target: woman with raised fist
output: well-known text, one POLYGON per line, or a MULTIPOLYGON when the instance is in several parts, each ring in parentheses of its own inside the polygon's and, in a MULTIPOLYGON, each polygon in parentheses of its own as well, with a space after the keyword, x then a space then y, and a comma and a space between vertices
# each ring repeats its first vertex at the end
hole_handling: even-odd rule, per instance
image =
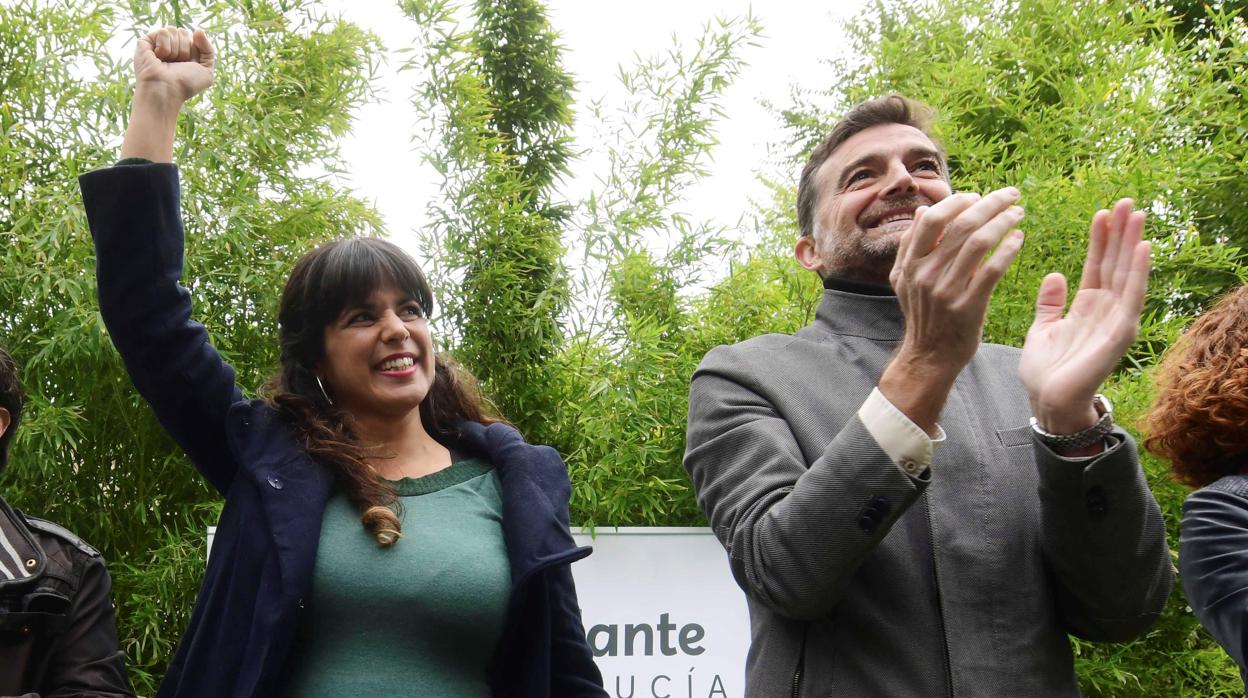
POLYGON ((382 239, 350 238, 326 243, 297 261, 283 292, 278 319, 281 369, 260 400, 246 400, 203 327, 193 321, 190 294, 180 283, 184 252, 177 168, 171 163, 177 117, 184 102, 212 85, 216 54, 204 32, 164 27, 138 41, 133 109, 117 166, 85 174, 80 182, 96 247, 100 310, 136 388, 205 478, 226 498, 195 612, 160 688, 160 696, 316 696, 371 695, 469 696, 604 696, 584 632, 569 565, 588 554, 569 535, 567 468, 553 449, 529 445, 479 397, 470 378, 434 350, 428 320, 434 306, 431 290, 411 257, 382 239))

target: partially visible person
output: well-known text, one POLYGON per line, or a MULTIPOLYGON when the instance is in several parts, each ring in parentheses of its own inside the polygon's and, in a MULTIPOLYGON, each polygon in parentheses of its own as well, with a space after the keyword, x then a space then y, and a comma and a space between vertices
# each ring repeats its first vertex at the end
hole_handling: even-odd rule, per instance
MULTIPOLYGON (((115 618, 110 596, 111 582, 103 559, 96 550, 60 525, 22 514, 0 497, 0 695, 50 698, 60 696, 133 696, 115 631, 115 618)), ((20 421, 24 400, 14 360, 0 348, 0 472, 8 465, 8 450, 20 421)))
POLYGON ((1181 526, 1180 577, 1190 605, 1203 625, 1238 664, 1247 683, 1246 654, 1248 650, 1248 286, 1241 286, 1221 299, 1195 323, 1164 357, 1158 371, 1159 393, 1146 420, 1146 449, 1170 462, 1177 480, 1200 489, 1186 498, 1181 526))

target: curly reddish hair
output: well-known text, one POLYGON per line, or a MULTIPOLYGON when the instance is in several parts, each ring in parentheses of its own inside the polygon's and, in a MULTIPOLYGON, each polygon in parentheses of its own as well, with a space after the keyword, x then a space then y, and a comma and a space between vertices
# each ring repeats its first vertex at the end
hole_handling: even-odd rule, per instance
POLYGON ((1178 481, 1197 487, 1204 486, 1238 469, 1248 451, 1248 286, 1242 286, 1223 297, 1208 311, 1197 319, 1189 329, 1164 355, 1157 374, 1159 393, 1145 421, 1145 447, 1154 454, 1169 461, 1178 481))

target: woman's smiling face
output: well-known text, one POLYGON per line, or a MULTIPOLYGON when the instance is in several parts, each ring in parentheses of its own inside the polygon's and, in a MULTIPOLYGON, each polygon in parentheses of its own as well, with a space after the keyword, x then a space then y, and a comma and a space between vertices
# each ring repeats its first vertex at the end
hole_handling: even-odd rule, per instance
POLYGON ((400 289, 388 276, 379 287, 361 304, 348 307, 324 329, 324 356, 317 371, 335 405, 358 418, 379 417, 401 417, 418 408, 433 384, 435 373, 434 353, 425 310, 416 298, 400 289))

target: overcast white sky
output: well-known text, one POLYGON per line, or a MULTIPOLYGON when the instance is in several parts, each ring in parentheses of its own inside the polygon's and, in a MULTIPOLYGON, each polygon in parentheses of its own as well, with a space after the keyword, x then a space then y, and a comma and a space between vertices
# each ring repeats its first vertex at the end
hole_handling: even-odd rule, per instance
MULTIPOLYGON (((750 65, 724 97, 727 118, 716 131, 720 142, 714 152, 713 175, 695 186, 683 211, 698 219, 734 226, 750 198, 765 198, 765 192, 756 180, 756 173, 767 168, 767 145, 781 137, 777 120, 758 103, 764 99, 787 105, 790 85, 814 89, 828 84, 832 72, 821 60, 839 54, 842 44, 841 22, 857 14, 865 0, 844 0, 827 4, 782 0, 753 5, 753 13, 764 26, 764 38, 743 56, 750 65)), ((593 0, 547 0, 550 18, 566 46, 565 65, 578 80, 578 104, 604 96, 609 104, 625 95, 616 78, 619 64, 631 64, 634 54, 651 55, 670 49, 673 35, 688 44, 701 35, 703 25, 714 16, 743 16, 752 6, 745 0, 633 0, 627 3, 593 0)), ((436 195, 436 175, 423 166, 411 140, 414 118, 409 102, 414 74, 396 72, 397 59, 383 69, 386 102, 362 109, 353 133, 343 145, 350 173, 347 183, 378 207, 393 238, 414 253, 410 233, 424 225, 426 202, 436 195)), ((415 31, 393 2, 330 0, 326 4, 354 22, 377 33, 389 50, 409 45, 415 31)), ((576 168, 564 190, 573 194, 587 190, 594 175, 591 162, 576 168)), ((590 134, 588 116, 580 109, 577 138, 590 134)))

